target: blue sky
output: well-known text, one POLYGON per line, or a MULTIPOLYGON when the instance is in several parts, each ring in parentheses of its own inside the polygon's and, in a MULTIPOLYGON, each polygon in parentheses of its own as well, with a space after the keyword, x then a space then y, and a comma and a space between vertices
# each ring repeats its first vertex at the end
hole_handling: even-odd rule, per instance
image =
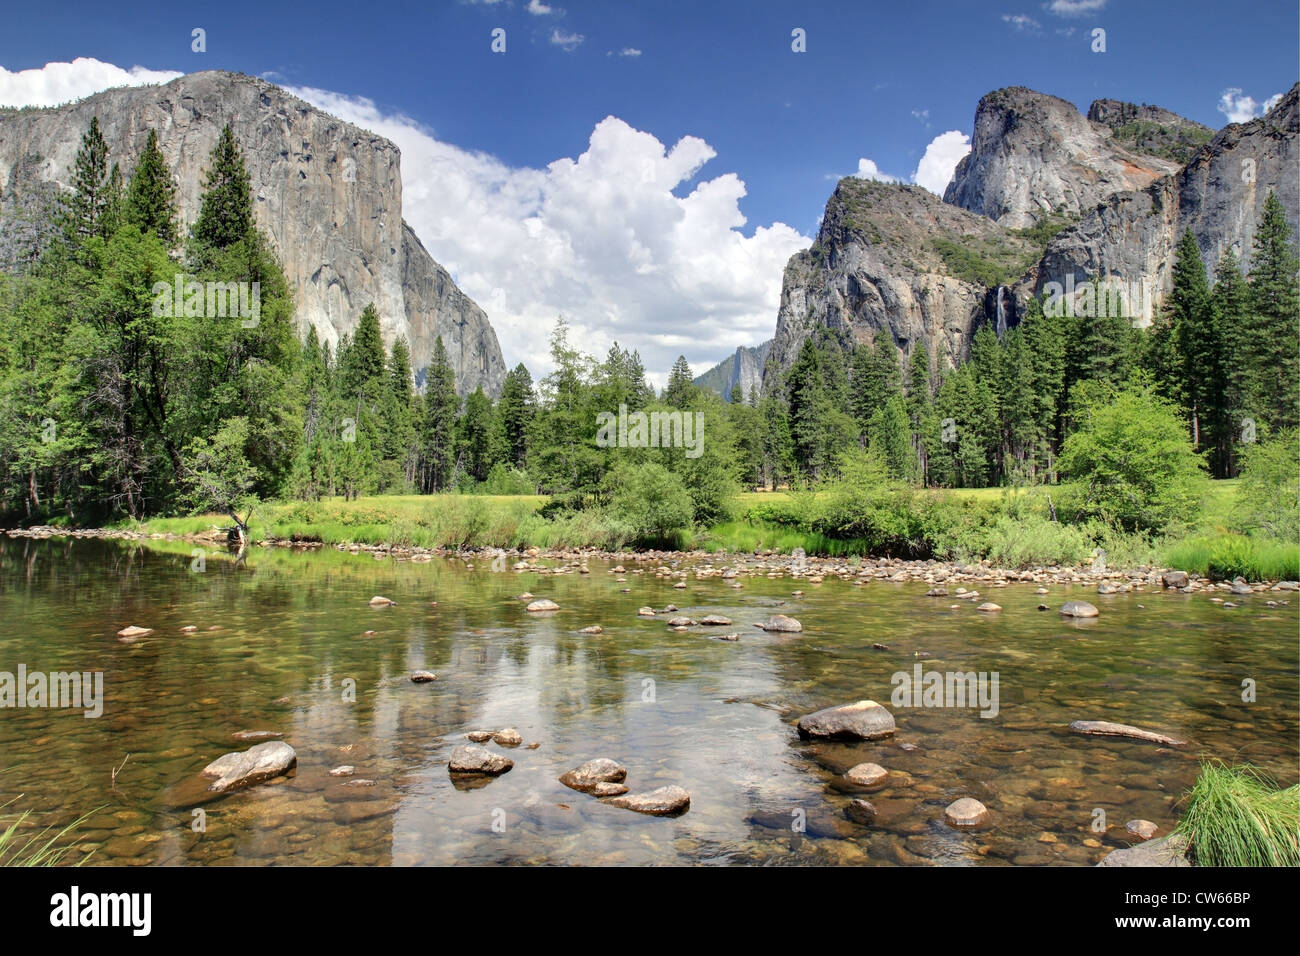
MULTIPOLYGON (((681 2, 518 0, 362 4, 323 0, 311 5, 134 3, 128 15, 101 3, 9 4, 0 36, 0 65, 11 74, 81 57, 120 67, 183 72, 218 68, 266 76, 358 122, 368 117, 402 145, 408 185, 436 167, 417 168, 421 151, 450 147, 460 163, 486 162, 467 177, 490 192, 510 191, 510 175, 583 155, 606 116, 622 122, 608 140, 639 150, 635 133, 649 134, 668 151, 685 136, 708 144, 679 157, 683 176, 664 188, 681 201, 701 184, 717 180, 718 197, 697 203, 697 210, 749 242, 736 244, 763 281, 737 276, 736 286, 763 286, 741 302, 727 302, 728 290, 672 270, 693 247, 670 247, 647 235, 642 270, 686 291, 686 302, 652 304, 662 328, 647 327, 647 314, 612 315, 617 302, 583 306, 601 294, 574 278, 593 262, 570 262, 572 296, 527 293, 452 233, 459 228, 454 217, 407 215, 428 246, 512 338, 508 362, 538 348, 537 318, 562 310, 598 344, 612 338, 643 344, 651 368, 682 348, 697 366, 772 334, 780 262, 814 231, 834 178, 856 172, 863 159, 889 175, 909 180, 930 143, 947 131, 969 133, 977 99, 991 89, 1018 84, 1059 95, 1086 109, 1092 98, 1109 97, 1158 104, 1217 128, 1225 123, 1224 92, 1240 116, 1296 82, 1300 12, 1292 1, 1034 0, 1030 2, 681 2), (191 52, 193 27, 206 29, 206 53, 191 52), (490 51, 494 28, 506 30, 506 53, 490 51), (794 28, 806 32, 806 53, 791 51, 794 28), (1092 52, 1094 27, 1105 29, 1105 53, 1092 52), (731 328, 699 336, 701 319, 731 328)), ((571 238, 556 218, 542 229, 571 238)))

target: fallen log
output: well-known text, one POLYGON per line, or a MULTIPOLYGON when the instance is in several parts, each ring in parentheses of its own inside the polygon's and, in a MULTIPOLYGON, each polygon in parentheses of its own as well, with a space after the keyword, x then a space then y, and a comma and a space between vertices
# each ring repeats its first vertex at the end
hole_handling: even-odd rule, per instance
POLYGON ((1068 728, 1075 733, 1093 736, 1124 737, 1171 746, 1181 746, 1187 744, 1184 740, 1156 732, 1144 730, 1133 726, 1102 721, 1093 721, 1079 720, 1071 723, 1068 728))

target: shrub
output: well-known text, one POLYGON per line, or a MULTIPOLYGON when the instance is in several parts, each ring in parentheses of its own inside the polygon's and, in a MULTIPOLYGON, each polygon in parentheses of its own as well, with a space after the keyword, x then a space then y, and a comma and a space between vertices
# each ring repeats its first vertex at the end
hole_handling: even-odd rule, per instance
POLYGON ((636 543, 648 546, 671 546, 690 532, 694 510, 692 498, 680 478, 662 466, 654 463, 645 463, 639 466, 620 464, 607 475, 604 486, 608 499, 607 514, 628 530, 630 538, 636 543))
POLYGON ((1234 521, 1240 530, 1261 533, 1267 536, 1291 542, 1300 540, 1300 433, 1292 430, 1268 442, 1245 446, 1243 466, 1234 521))

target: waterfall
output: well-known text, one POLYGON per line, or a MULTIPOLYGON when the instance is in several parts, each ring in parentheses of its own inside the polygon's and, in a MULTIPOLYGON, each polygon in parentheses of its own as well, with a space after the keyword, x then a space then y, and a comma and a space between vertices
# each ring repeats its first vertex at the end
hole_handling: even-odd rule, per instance
POLYGON ((1000 342, 1007 328, 1006 324, 1005 311, 1003 302, 1004 286, 998 285, 996 292, 996 319, 995 332, 1000 342))

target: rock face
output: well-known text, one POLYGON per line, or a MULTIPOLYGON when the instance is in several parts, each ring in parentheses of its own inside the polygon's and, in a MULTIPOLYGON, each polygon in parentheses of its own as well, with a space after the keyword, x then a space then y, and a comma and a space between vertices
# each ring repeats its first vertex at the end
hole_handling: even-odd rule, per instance
POLYGON ((802 737, 817 737, 872 740, 890 736, 895 733, 896 728, 893 716, 885 707, 871 700, 863 700, 855 703, 830 707, 801 718, 797 726, 802 737))
POLYGON ((944 196, 944 201, 985 216, 1011 228, 1027 228, 1052 213, 1074 217, 1086 212, 1115 193, 1141 189, 1178 168, 1177 162, 1132 152, 1120 145, 1109 126, 1086 119, 1070 101, 1016 86, 987 93, 977 105, 970 153, 959 162, 944 196))
POLYGON ((187 75, 164 85, 113 89, 66 106, 32 110, 0 110, 0 270, 12 270, 28 259, 38 222, 48 213, 51 199, 67 187, 74 157, 92 117, 97 116, 113 161, 128 175, 153 128, 175 178, 181 221, 187 227, 198 214, 202 176, 222 127, 228 122, 245 154, 252 183, 257 221, 270 237, 294 293, 298 326, 304 334, 309 325, 334 348, 340 336, 355 331, 362 309, 372 301, 379 311, 385 343, 406 336, 418 377, 429 362, 437 335, 442 337, 462 395, 479 386, 497 396, 506 373, 496 337, 483 311, 460 291, 403 220, 399 150, 391 141, 330 116, 262 79, 211 70, 187 75))
MULTIPOLYGON (((811 249, 795 254, 786 266, 775 335, 764 376, 764 389, 773 389, 793 364, 804 341, 817 328, 827 328, 843 346, 889 338, 900 348, 904 364, 917 342, 924 342, 935 369, 947 368, 966 358, 972 337, 982 322, 996 322, 996 290, 991 299, 989 283, 974 276, 958 257, 960 246, 978 248, 990 264, 987 270, 1009 285, 1026 272, 1037 259, 1040 248, 986 218, 950 205, 920 187, 847 178, 840 181, 827 204, 817 238, 811 249)), ((1006 308, 1015 308, 1007 295, 1006 308)))
MULTIPOLYGON (((1076 284, 1091 276, 1111 276, 1138 290, 1145 283, 1156 305, 1172 283, 1172 257, 1179 238, 1186 229, 1193 231, 1211 276, 1226 250, 1235 249, 1247 271, 1257 221, 1269 191, 1276 193, 1294 230, 1300 225, 1300 83, 1264 116, 1243 124, 1228 125, 1200 148, 1183 168, 1137 191, 1114 194, 1075 225, 1054 236, 1023 292, 1041 293, 1048 282, 1064 283, 1072 275, 1076 284)), ((1130 316, 1139 310, 1130 306, 1130 316)))
POLYGON ((284 742, 275 741, 257 745, 245 751, 226 754, 206 766, 200 775, 214 779, 208 787, 209 791, 225 793, 267 781, 283 774, 296 765, 296 752, 284 742))
POLYGON ((1187 162, 1195 151, 1213 137, 1214 130, 1162 108, 1145 104, 1140 105, 1109 99, 1099 99, 1092 103, 1087 114, 1088 121, 1109 127, 1115 141, 1131 151, 1155 156, 1182 164, 1187 162))
POLYGON ((772 339, 757 346, 750 347, 740 346, 733 355, 694 379, 694 384, 703 388, 708 388, 719 394, 725 401, 729 401, 733 387, 739 384, 743 398, 747 401, 753 390, 761 391, 763 369, 772 345, 772 339))

